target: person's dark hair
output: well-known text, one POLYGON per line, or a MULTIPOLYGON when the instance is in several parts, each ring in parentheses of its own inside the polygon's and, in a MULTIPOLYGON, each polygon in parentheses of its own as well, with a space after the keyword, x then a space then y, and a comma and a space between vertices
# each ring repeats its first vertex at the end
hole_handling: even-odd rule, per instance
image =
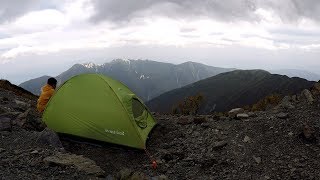
POLYGON ((56 87, 57 83, 57 80, 54 78, 49 78, 47 82, 47 84, 51 85, 52 87, 56 87))

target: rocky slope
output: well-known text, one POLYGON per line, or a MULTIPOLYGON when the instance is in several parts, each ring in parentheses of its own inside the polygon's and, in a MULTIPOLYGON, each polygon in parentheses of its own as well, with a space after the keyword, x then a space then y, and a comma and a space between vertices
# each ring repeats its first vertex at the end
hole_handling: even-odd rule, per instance
MULTIPOLYGON (((203 64, 192 62, 188 62, 177 65, 147 60, 127 60, 117 59, 109 63, 105 63, 101 65, 97 65, 93 63, 80 64, 76 64, 66 71, 56 77, 60 85, 61 84, 73 76, 85 73, 97 73, 106 75, 118 80, 126 85, 145 101, 149 100, 163 93, 209 77, 225 72, 231 71, 232 69, 221 68, 209 66, 203 64)), ((20 86, 35 94, 40 94, 40 87, 44 85, 44 77, 34 79, 20 84, 20 86)))
POLYGON ((154 114, 159 123, 150 135, 148 142, 148 150, 158 164, 156 169, 151 168, 150 161, 145 152, 120 146, 108 144, 90 144, 67 140, 62 140, 63 150, 52 132, 46 129, 40 132, 44 128, 30 128, 39 124, 33 122, 40 117, 31 110, 23 115, 22 114, 33 106, 16 103, 16 99, 22 102, 30 101, 0 88, 0 106, 2 110, 0 117, 0 127, 4 127, 5 118, 13 120, 12 127, 0 130, 0 176, 5 179, 131 179, 181 179, 320 179, 320 145, 319 141, 320 115, 320 109, 319 84, 311 92, 306 90, 296 96, 286 96, 278 106, 264 112, 245 112, 240 109, 231 111, 229 115, 221 116, 216 115, 196 116, 178 116, 154 114), (91 163, 87 166, 83 166, 83 164, 91 163), (93 167, 89 171, 86 167, 93 167), (20 120, 25 118, 29 120, 24 121, 20 120))

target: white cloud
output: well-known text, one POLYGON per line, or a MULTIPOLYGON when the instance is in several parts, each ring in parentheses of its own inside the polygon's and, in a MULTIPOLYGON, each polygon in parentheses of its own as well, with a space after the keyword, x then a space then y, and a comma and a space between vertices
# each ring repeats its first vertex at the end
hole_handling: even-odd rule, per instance
POLYGON ((48 9, 44 10, 31 12, 17 19, 12 25, 18 27, 16 28, 25 29, 32 29, 37 30, 38 28, 43 29, 48 29, 57 26, 64 26, 68 24, 70 24, 69 23, 64 14, 57 10, 52 9, 48 9))

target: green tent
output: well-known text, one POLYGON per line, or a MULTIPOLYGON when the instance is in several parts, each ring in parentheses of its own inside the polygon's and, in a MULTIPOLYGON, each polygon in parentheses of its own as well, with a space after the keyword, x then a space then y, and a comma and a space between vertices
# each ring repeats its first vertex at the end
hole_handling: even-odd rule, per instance
POLYGON ((83 74, 71 78, 60 87, 48 103, 43 115, 43 120, 48 127, 59 133, 67 134, 97 140, 137 148, 142 149, 146 149, 146 141, 149 133, 156 124, 154 119, 146 107, 136 95, 123 84, 109 77, 97 74, 83 74))

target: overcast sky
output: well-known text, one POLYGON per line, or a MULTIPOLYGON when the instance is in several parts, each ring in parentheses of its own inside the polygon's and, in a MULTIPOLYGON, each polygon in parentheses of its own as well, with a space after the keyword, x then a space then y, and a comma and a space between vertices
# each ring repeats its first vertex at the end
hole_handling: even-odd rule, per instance
POLYGON ((300 69, 312 71, 316 73, 320 72, 320 0, 90 0, 0 0, 0 78, 5 78, 17 83, 46 74, 54 76, 65 70, 75 63, 93 62, 98 63, 107 62, 115 58, 144 59, 175 63, 181 63, 187 61, 193 61, 215 66, 249 69, 253 68, 268 69, 300 69))

